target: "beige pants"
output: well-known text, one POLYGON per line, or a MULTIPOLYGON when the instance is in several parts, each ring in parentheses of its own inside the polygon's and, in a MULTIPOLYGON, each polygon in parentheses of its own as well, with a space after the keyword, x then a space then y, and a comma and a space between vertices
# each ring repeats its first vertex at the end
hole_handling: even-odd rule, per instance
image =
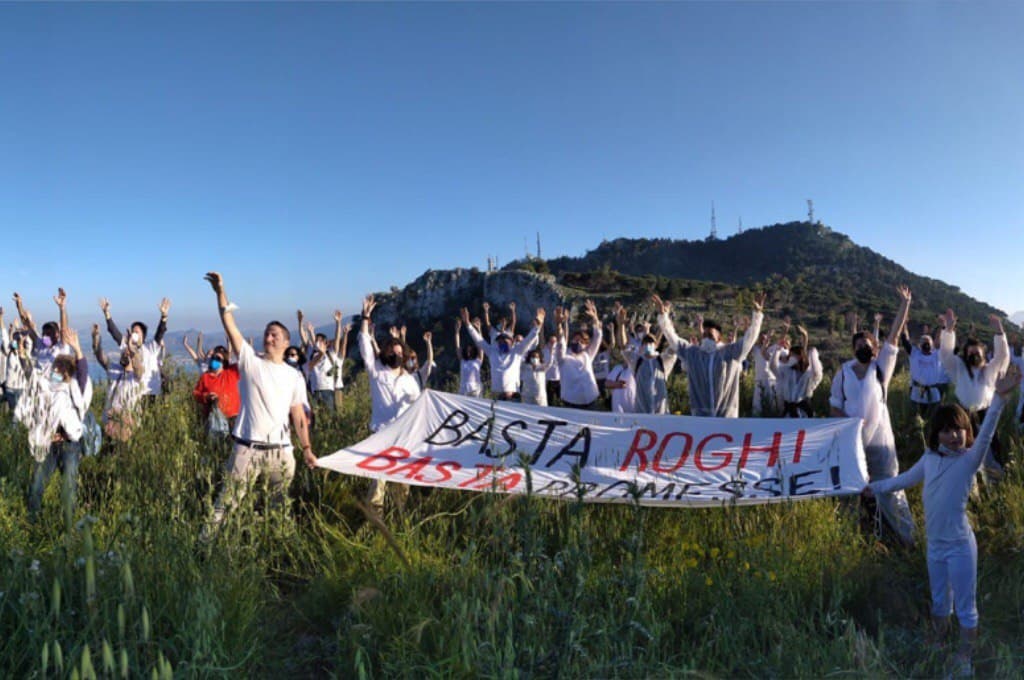
MULTIPOLYGON (((375 508, 383 508, 384 505, 387 481, 379 479, 372 479, 371 486, 367 498, 368 503, 375 508)), ((398 496, 394 500, 400 505, 404 504, 410 489, 409 485, 403 484, 391 484, 396 490, 392 493, 398 496)))
POLYGON ((213 523, 218 524, 222 521, 226 511, 238 505, 261 474, 266 476, 271 494, 270 499, 272 504, 278 504, 286 497, 289 485, 294 476, 296 464, 291 448, 257 449, 236 443, 226 465, 227 476, 224 481, 224 487, 215 504, 213 523))

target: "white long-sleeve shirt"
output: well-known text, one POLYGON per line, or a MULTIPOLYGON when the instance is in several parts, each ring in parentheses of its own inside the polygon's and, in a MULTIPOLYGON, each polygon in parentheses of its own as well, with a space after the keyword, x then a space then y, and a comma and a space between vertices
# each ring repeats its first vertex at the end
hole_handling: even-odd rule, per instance
POLYGON ((966 506, 975 474, 983 462, 988 451, 1003 407, 1003 401, 997 394, 993 399, 973 445, 968 450, 950 451, 941 446, 939 451, 927 450, 911 468, 898 476, 873 482, 868 486, 877 494, 889 493, 924 483, 923 495, 926 534, 930 550, 957 543, 968 541, 973 533, 966 512, 966 506))
POLYGON ((800 373, 796 367, 796 359, 788 356, 782 361, 782 351, 777 351, 771 355, 769 370, 776 379, 776 392, 784 402, 795 403, 811 399, 815 390, 823 379, 823 369, 817 349, 812 347, 808 352, 808 368, 800 373))
POLYGON ((474 359, 464 359, 460 360, 460 383, 459 394, 466 395, 480 396, 482 392, 482 381, 481 377, 482 361, 481 357, 474 359))
POLYGON ((859 378, 854 371, 854 367, 858 362, 852 359, 842 365, 833 380, 830 401, 831 406, 842 411, 849 417, 863 418, 862 439, 865 446, 889 447, 895 455, 895 443, 886 398, 889 383, 895 369, 898 352, 897 346, 884 342, 876 358, 869 363, 863 378, 859 378))
POLYGON ((395 370, 388 368, 375 356, 371 338, 368 332, 360 331, 358 336, 359 350, 368 374, 371 398, 371 415, 370 428, 374 433, 389 423, 401 414, 420 396, 421 390, 415 377, 403 369, 395 370))
POLYGON ((782 348, 777 344, 771 344, 766 350, 768 355, 767 359, 760 347, 753 349, 751 355, 754 361, 755 377, 755 381, 763 385, 770 385, 776 382, 776 374, 771 370, 770 365, 771 361, 779 355, 782 348))
POLYGON ((497 342, 492 344, 484 340, 474 326, 470 325, 468 331, 471 338, 476 345, 487 357, 490 363, 492 390, 495 394, 513 394, 518 392, 518 385, 520 377, 520 366, 525 355, 537 340, 538 328, 535 324, 524 339, 511 346, 507 352, 502 352, 497 342))
POLYGON ((570 405, 583 406, 591 404, 599 397, 599 391, 594 373, 593 362, 599 351, 602 338, 602 329, 596 324, 589 345, 578 353, 568 353, 565 338, 560 338, 555 349, 555 358, 559 364, 561 377, 560 392, 562 400, 570 405))
POLYGON ((966 409, 970 411, 982 410, 988 407, 995 392, 994 387, 996 381, 1006 370, 1009 364, 1009 348, 1005 334, 996 334, 993 339, 994 351, 993 360, 979 369, 968 370, 966 363, 954 353, 956 338, 955 331, 943 330, 940 334, 940 359, 943 367, 955 386, 957 400, 966 409))

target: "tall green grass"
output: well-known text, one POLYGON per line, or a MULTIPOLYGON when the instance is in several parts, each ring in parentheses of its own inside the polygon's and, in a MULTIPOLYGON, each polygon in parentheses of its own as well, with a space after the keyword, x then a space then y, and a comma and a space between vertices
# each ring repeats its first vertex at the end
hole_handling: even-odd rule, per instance
MULTIPOLYGON (((0 417, 0 677, 677 677, 937 676, 947 657, 927 651, 928 592, 923 549, 903 550, 863 530, 848 503, 825 499, 774 506, 696 510, 664 510, 415 488, 402 506, 389 508, 382 526, 368 520, 358 505, 367 481, 298 467, 290 507, 276 508, 254 492, 231 514, 217 539, 207 546, 196 540, 211 507, 228 449, 207 444, 195 419, 187 384, 179 379, 168 396, 148 411, 138 436, 113 454, 83 462, 73 528, 65 527, 58 479, 50 482, 38 520, 30 523, 25 506, 32 465, 22 432, 0 417)), ((976 664, 980 675, 1020 676, 1024 657, 1024 481, 1015 466, 1001 486, 984 492, 973 508, 980 550, 979 601, 982 631, 976 664)), ((358 377, 347 395, 342 414, 320 413, 313 440, 318 453, 328 453, 366 436, 369 411, 365 376, 358 377)), ((919 456, 924 442, 908 404, 905 376, 890 389, 890 403, 904 468, 919 456)), ((1001 434, 1020 458, 1020 441, 1011 423, 1004 422, 1001 434)), ((685 385, 672 383, 673 408, 685 409, 685 385)), ((920 492, 910 492, 911 505, 921 523, 920 492)), ((817 402, 823 413, 828 385, 821 386, 817 402)), ((752 394, 749 381, 742 385, 745 405, 752 394)))

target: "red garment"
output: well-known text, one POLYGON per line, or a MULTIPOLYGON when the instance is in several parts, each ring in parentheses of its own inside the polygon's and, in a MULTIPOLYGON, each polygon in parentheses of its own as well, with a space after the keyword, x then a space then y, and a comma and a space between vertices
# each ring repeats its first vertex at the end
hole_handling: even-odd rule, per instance
POLYGON ((201 375, 193 391, 194 399, 205 407, 205 412, 209 412, 209 405, 205 396, 210 393, 217 395, 217 404, 224 415, 229 418, 236 417, 240 409, 239 382, 239 373, 237 365, 233 364, 223 369, 217 374, 208 371, 201 375))

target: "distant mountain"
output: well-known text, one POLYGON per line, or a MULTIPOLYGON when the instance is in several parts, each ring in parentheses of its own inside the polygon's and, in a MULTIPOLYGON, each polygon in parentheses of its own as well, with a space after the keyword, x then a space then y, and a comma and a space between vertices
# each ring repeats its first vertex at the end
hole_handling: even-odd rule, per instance
POLYGON ((1010 317, 1010 320, 1015 324, 1019 326, 1024 326, 1024 310, 1013 313, 1010 317))

